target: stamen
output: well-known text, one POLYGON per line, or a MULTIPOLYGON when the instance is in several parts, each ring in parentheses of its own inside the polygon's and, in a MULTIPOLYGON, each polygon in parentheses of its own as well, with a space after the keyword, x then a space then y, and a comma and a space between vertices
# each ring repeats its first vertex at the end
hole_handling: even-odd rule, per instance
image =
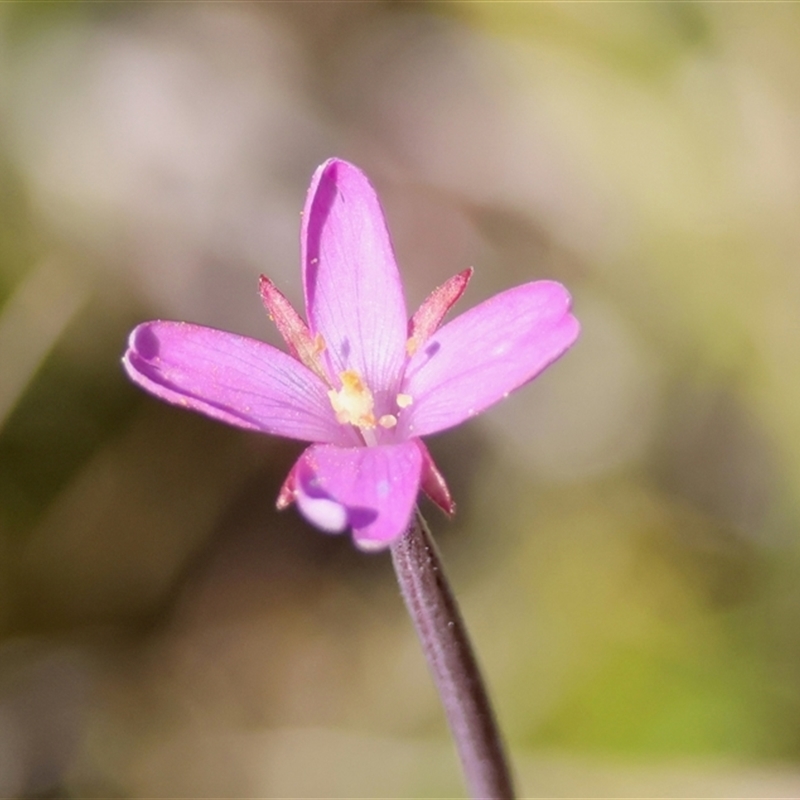
POLYGON ((375 427, 376 421, 373 411, 374 407, 374 399, 370 390, 362 380, 359 374, 352 370, 346 370, 339 375, 343 387, 339 390, 332 389, 327 393, 336 415, 337 421, 341 424, 350 424, 363 429, 370 429, 375 427))

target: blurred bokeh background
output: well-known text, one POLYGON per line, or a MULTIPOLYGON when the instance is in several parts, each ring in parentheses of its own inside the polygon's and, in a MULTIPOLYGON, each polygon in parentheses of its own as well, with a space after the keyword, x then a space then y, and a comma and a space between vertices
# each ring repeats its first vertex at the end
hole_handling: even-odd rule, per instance
POLYGON ((127 383, 118 364, 129 329, 144 318, 180 318, 278 342, 256 294, 261 271, 299 303, 299 214, 313 168, 331 154, 353 160, 371 176, 388 215, 412 310, 441 281, 470 265, 477 269, 462 310, 509 285, 547 276, 569 286, 584 330, 578 346, 539 380, 484 416, 429 443, 460 505, 452 523, 425 506, 480 653, 525 796, 798 796, 800 792, 800 113, 800 10, 793 4, 221 3, 11 3, 0 6, 0 797, 414 797, 461 796, 460 774, 436 697, 392 576, 389 557, 358 554, 347 537, 325 537, 273 503, 299 445, 237 431, 158 403, 127 383))

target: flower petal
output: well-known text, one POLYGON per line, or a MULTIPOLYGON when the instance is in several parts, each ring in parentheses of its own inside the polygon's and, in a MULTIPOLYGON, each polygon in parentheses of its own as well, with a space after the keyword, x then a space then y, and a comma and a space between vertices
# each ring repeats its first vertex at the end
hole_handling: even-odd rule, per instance
POLYGON ((412 404, 400 418, 399 436, 416 437, 449 428, 482 411, 533 378, 565 352, 578 336, 579 324, 570 311, 570 296, 563 286, 550 280, 521 285, 495 296, 443 326, 427 340, 409 362, 402 392, 412 397, 412 404))
POLYGON ((294 358, 263 342, 210 328, 180 322, 154 321, 141 324, 132 332, 123 362, 126 371, 134 382, 161 399, 236 426, 306 441, 331 442, 345 445, 355 443, 354 435, 336 422, 327 394, 327 386, 314 374, 294 358))
POLYGON ((327 358, 334 378, 346 370, 357 370, 373 392, 395 392, 405 358, 407 315, 400 278, 382 210, 374 190, 363 173, 348 162, 331 159, 318 168, 312 180, 304 212, 301 238, 304 285, 307 314, 312 333, 320 333, 325 341, 327 358))
POLYGON ((407 528, 419 490, 423 456, 414 441, 394 445, 345 448, 329 445, 311 445, 301 456, 293 470, 295 477, 295 498, 301 512, 313 524, 327 532, 338 532, 349 526, 358 547, 365 550, 383 549, 404 533, 407 528))

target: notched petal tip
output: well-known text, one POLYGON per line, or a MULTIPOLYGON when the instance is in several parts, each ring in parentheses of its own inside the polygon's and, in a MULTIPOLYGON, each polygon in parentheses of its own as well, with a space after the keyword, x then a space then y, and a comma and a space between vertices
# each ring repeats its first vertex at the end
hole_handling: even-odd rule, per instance
POLYGON ((159 356, 160 350, 160 342, 154 328, 160 323, 160 321, 142 323, 133 329, 129 337, 128 344, 128 349, 125 354, 124 358, 134 354, 147 361, 155 360, 159 356))
POLYGON ((357 180, 361 182, 369 182, 366 173, 353 163, 339 157, 332 157, 327 159, 316 169, 310 186, 313 187, 321 180, 330 180, 338 183, 349 178, 357 180))
POLYGON ((157 328, 164 323, 160 321, 150 321, 141 324, 132 330, 128 338, 128 346, 121 359, 122 365, 129 379, 137 385, 147 388, 153 376, 153 370, 158 370, 158 366, 162 348, 161 341, 157 334, 157 328))

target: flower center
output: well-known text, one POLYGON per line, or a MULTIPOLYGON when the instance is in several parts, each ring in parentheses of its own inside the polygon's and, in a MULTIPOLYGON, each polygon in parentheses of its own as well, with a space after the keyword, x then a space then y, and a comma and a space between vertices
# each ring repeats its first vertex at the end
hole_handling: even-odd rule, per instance
POLYGON ((374 406, 374 398, 371 391, 356 371, 346 370, 339 375, 343 387, 338 390, 332 389, 327 393, 336 416, 337 421, 341 424, 350 424, 363 429, 370 429, 375 427, 376 419, 373 412, 374 406))

